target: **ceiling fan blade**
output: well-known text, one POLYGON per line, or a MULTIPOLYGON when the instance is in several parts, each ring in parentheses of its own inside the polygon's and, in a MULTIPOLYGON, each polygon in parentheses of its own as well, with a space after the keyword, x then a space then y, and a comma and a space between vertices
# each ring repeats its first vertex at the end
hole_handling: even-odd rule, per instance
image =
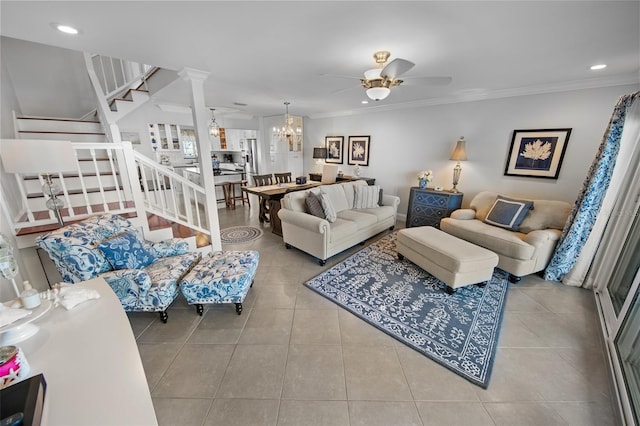
POLYGON ((319 75, 322 77, 340 78, 353 79, 360 79, 363 77, 357 76, 348 75, 334 74, 324 73, 319 75))
POLYGON ((404 79, 402 85, 419 86, 417 85, 432 86, 442 86, 449 85, 452 81, 452 77, 439 76, 437 77, 408 77, 404 79))
POLYGON ((410 61, 399 58, 396 58, 384 67, 381 72, 381 76, 390 78, 392 80, 397 78, 401 75, 408 71, 416 65, 410 61))

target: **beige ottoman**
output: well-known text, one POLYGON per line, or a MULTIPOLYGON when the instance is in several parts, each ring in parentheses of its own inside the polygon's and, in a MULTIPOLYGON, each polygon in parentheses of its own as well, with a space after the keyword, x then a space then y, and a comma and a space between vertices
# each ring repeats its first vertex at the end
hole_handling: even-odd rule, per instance
POLYGON ((456 288, 469 285, 483 283, 491 279, 494 268, 498 263, 498 256, 493 252, 448 234, 430 226, 423 226, 398 230, 397 239, 397 251, 399 259, 406 258, 442 281, 447 284, 446 292, 452 294, 456 288))

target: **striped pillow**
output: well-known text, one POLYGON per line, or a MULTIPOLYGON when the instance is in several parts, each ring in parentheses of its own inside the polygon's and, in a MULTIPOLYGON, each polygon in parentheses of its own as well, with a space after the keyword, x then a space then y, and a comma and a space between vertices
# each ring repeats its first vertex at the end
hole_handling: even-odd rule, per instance
POLYGON ((329 195, 325 192, 321 192, 319 196, 321 201, 322 206, 325 214, 326 220, 332 223, 336 221, 337 217, 337 213, 332 203, 329 195))
POLYGON ((380 196, 380 186, 378 185, 367 186, 361 185, 355 186, 354 209, 360 209, 375 208, 379 206, 380 196))

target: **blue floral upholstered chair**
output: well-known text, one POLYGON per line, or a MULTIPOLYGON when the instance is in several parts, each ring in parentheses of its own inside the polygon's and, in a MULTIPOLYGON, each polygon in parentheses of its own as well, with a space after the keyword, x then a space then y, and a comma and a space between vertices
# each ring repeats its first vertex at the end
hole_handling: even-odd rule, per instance
POLYGON ((178 295, 178 283, 201 259, 200 252, 190 252, 189 244, 185 240, 175 239, 154 243, 144 240, 143 236, 130 221, 117 215, 103 214, 61 228, 44 235, 36 240, 36 244, 46 251, 55 264, 65 282, 76 283, 98 277, 103 278, 111 287, 119 299, 125 311, 160 312, 161 320, 166 324, 168 317, 166 310, 178 295))

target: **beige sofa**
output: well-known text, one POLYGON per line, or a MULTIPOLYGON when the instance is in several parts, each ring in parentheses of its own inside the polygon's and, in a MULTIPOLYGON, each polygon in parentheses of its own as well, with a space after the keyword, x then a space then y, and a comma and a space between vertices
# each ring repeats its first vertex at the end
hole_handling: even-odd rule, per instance
POLYGON ((484 221, 499 194, 492 192, 481 192, 474 197, 470 204, 470 209, 460 209, 453 212, 450 217, 441 220, 440 229, 444 232, 488 249, 496 253, 499 258, 498 268, 510 273, 511 282, 518 282, 522 276, 543 270, 548 264, 555 248, 572 207, 569 203, 560 201, 540 200, 533 200, 533 209, 528 212, 518 231, 513 231, 489 224, 484 221))
POLYGON ((366 209, 353 209, 357 185, 367 185, 365 181, 359 180, 345 183, 322 186, 303 191, 297 191, 286 194, 281 203, 281 208, 278 213, 282 226, 283 239, 287 248, 295 247, 317 258, 321 266, 326 263, 326 259, 355 245, 387 229, 393 229, 396 221, 397 208, 400 202, 399 196, 383 195, 382 200, 382 206, 366 209), (305 198, 310 190, 317 194, 322 191, 328 195, 337 214, 337 219, 332 223, 325 219, 306 213, 305 198))

